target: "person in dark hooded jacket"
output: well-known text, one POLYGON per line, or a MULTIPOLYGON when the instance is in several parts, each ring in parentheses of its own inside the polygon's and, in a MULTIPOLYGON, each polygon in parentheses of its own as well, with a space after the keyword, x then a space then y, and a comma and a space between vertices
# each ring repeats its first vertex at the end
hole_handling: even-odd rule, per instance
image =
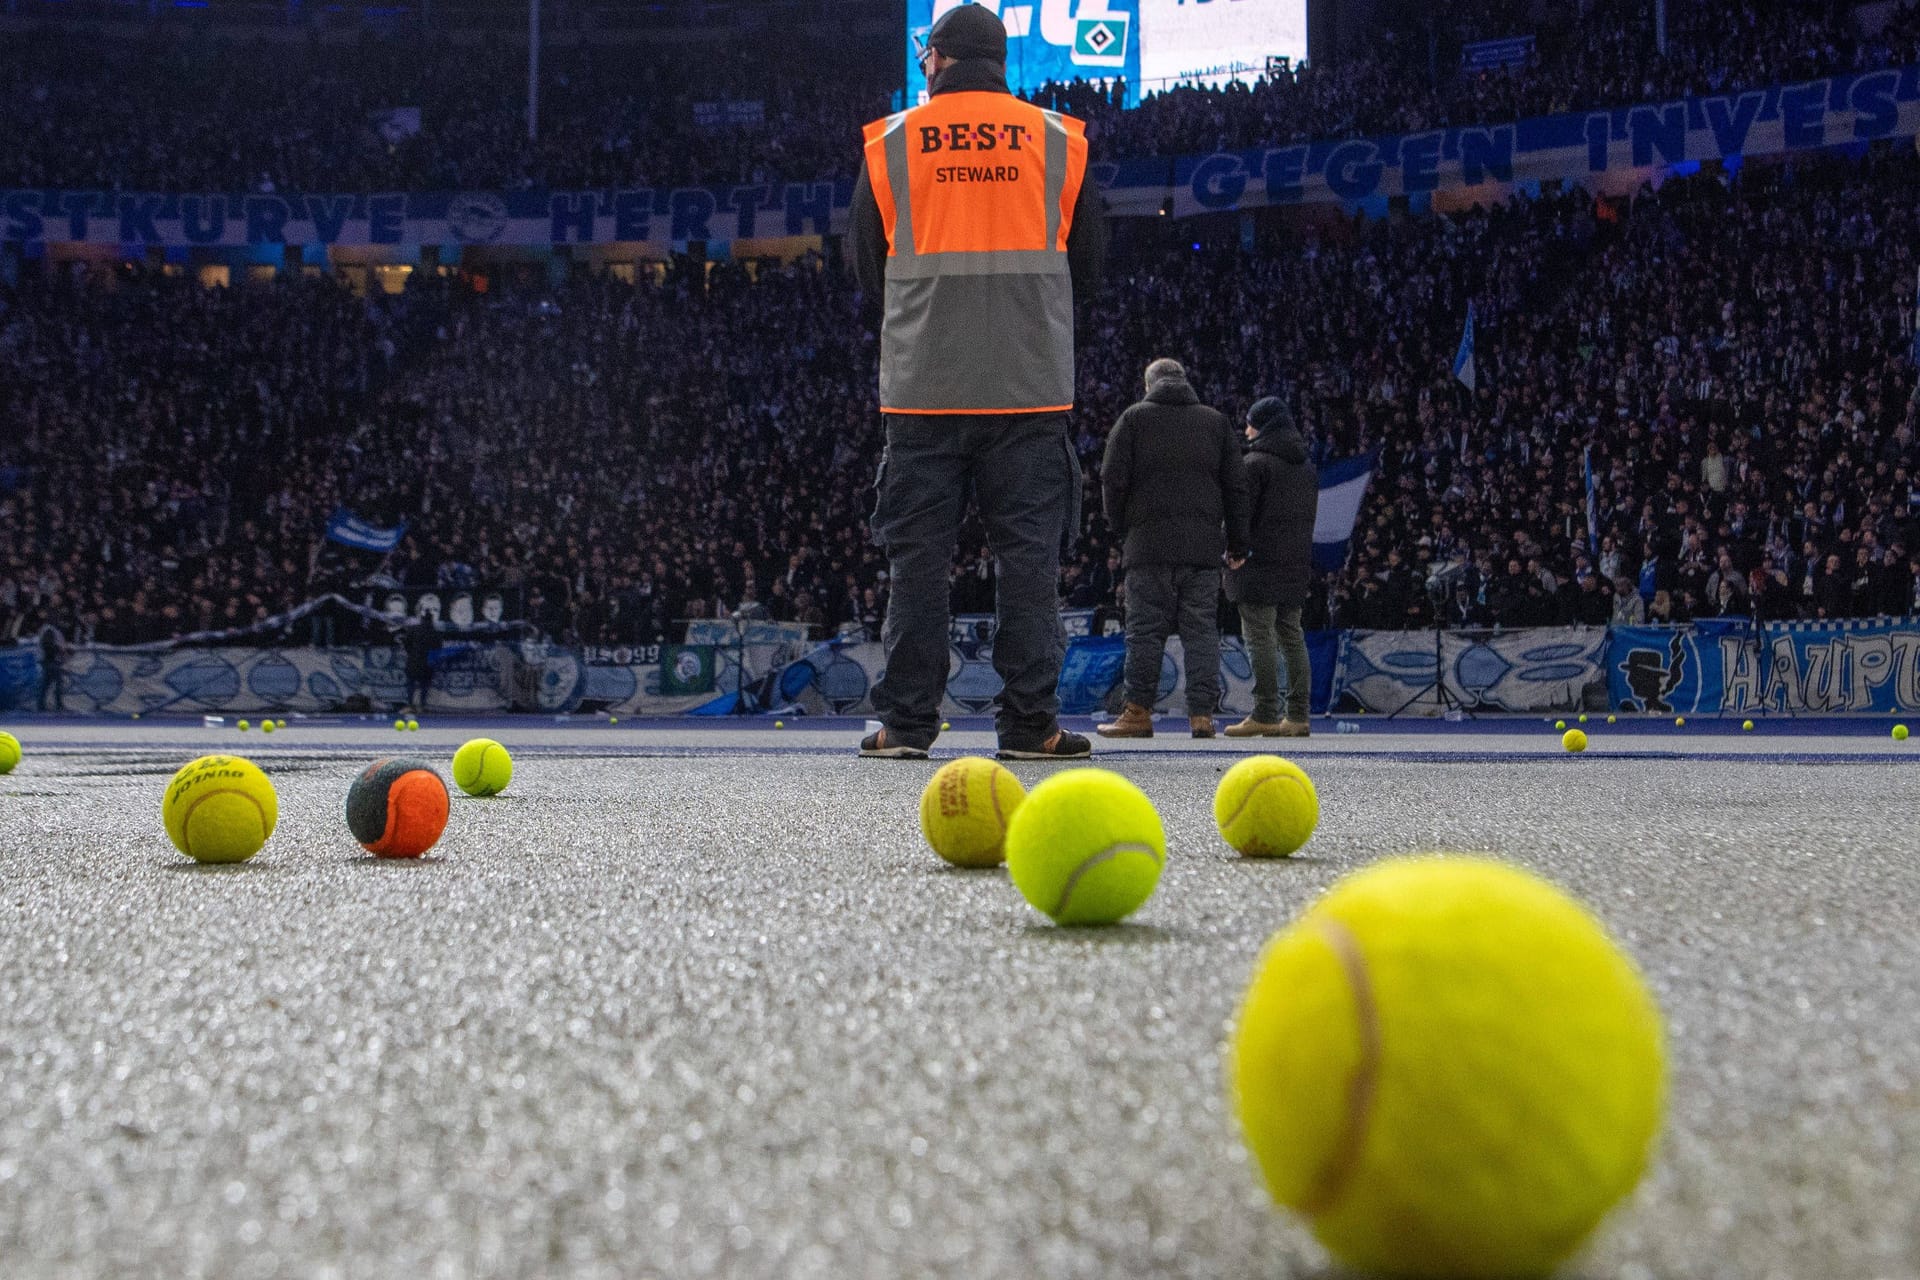
POLYGON ((1254 680, 1255 708, 1247 719, 1224 730, 1228 737, 1307 737, 1310 733, 1311 671, 1300 616, 1309 591, 1312 563, 1312 537, 1317 511, 1319 477, 1285 402, 1266 396, 1249 409, 1246 427, 1250 539, 1245 565, 1228 573, 1227 596, 1238 605, 1254 680), (1278 684, 1279 664, 1284 656, 1287 670, 1286 715, 1282 718, 1278 684))
POLYGON ((1126 703, 1120 718, 1095 730, 1105 737, 1151 737, 1165 643, 1172 634, 1180 635, 1186 657, 1186 700, 1192 737, 1211 738, 1219 693, 1219 605, 1221 560, 1237 561, 1245 552, 1248 534, 1245 468, 1230 418, 1200 402, 1179 362, 1162 358, 1146 367, 1146 399, 1125 409, 1108 438, 1101 472, 1108 527, 1122 543, 1126 593, 1126 703))

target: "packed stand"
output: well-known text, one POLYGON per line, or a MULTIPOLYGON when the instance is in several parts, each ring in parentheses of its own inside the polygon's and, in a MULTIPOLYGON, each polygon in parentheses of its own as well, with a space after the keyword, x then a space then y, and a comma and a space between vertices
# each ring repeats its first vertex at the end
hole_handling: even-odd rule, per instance
POLYGON ((414 438, 360 429, 359 414, 416 340, 431 303, 427 292, 363 302, 329 281, 295 278, 272 285, 208 291, 187 279, 138 272, 111 283, 48 278, 0 295, 0 495, 0 643, 35 633, 51 622, 73 641, 124 644, 247 626, 299 604, 315 590, 312 567, 326 497, 345 490, 408 506, 416 497, 406 482, 424 459, 414 438))
MULTIPOLYGON (((35 29, 0 42, 0 187, 283 191, 570 188, 849 178, 857 166, 859 125, 888 111, 904 57, 894 40, 807 29, 692 45, 567 42, 544 50, 539 139, 526 138, 525 44, 493 35, 476 40, 365 35, 349 43, 155 34, 131 41, 66 29, 35 29), (761 103, 759 121, 703 123, 695 104, 761 103), (382 112, 417 107, 420 131, 378 127, 382 112)), ((1484 0, 1437 18, 1429 5, 1410 5, 1364 49, 1224 89, 1150 85, 1145 105, 1125 111, 1114 85, 1050 86, 1032 97, 1089 119, 1095 154, 1110 159, 1404 132, 1743 87, 1911 62, 1920 57, 1920 5, 1897 10, 1881 35, 1859 35, 1850 10, 1817 0, 1748 0, 1732 5, 1669 0, 1668 53, 1656 50, 1651 0, 1590 0, 1585 17, 1541 16, 1514 0, 1484 0), (1525 66, 1466 74, 1461 50, 1474 39, 1533 33, 1536 54, 1525 66)))
POLYGON ((1697 0, 1668 0, 1668 53, 1658 52, 1651 0, 1589 0, 1584 17, 1538 21, 1524 4, 1489 3, 1442 16, 1423 3, 1364 52, 1331 58, 1221 89, 1148 85, 1141 106, 1124 110, 1122 87, 1084 83, 1044 88, 1034 99, 1088 119, 1096 150, 1107 158, 1241 149, 1356 136, 1382 136, 1775 84, 1910 63, 1920 58, 1920 5, 1899 9, 1879 35, 1862 36, 1849 11, 1818 0, 1752 0, 1730 5, 1697 0), (1535 35, 1535 55, 1522 66, 1468 73, 1462 63, 1463 48, 1476 40, 1535 35))
POLYGON ((775 57, 746 45, 715 42, 692 49, 586 44, 544 50, 538 141, 527 140, 526 45, 496 38, 478 42, 363 37, 346 44, 158 36, 126 41, 41 29, 0 43, 0 187, 184 191, 502 190, 850 178, 858 164, 857 126, 887 111, 890 84, 870 48, 801 43, 775 57), (417 108, 420 130, 379 126, 386 112, 417 108), (729 103, 761 103, 760 122, 725 122, 729 103), (721 104, 720 123, 704 121, 695 104, 721 104))
MULTIPOLYGON (((543 634, 590 645, 677 639, 681 619, 736 615, 806 621, 816 633, 876 633, 886 605, 885 562, 864 531, 879 443, 870 316, 842 273, 806 260, 786 269, 682 265, 660 285, 597 280, 480 292, 426 278, 399 298, 358 300, 330 283, 303 280, 219 291, 137 274, 110 288, 31 279, 0 300, 0 418, 25 427, 0 442, 0 524, 15 531, 0 578, 0 631, 23 636, 50 619, 78 637, 124 643, 246 623, 331 589, 375 600, 369 585, 512 585, 543 634), (332 548, 320 534, 335 506, 413 527, 390 560, 332 548)), ((1261 393, 1289 394, 1321 460, 1378 452, 1380 463, 1345 569, 1316 590, 1310 622, 1388 628, 1907 614, 1915 601, 1913 290, 1920 162, 1903 149, 1877 148, 1866 163, 1827 161, 1670 183, 1625 208, 1574 193, 1457 217, 1409 219, 1199 252, 1143 244, 1116 257, 1105 296, 1082 318, 1078 436, 1090 514, 1061 586, 1067 604, 1115 613, 1125 604, 1096 498, 1103 437, 1155 355, 1182 358, 1203 396, 1236 415, 1261 393), (1450 373, 1469 298, 1477 304, 1479 394, 1470 398, 1450 373), (1591 539, 1585 477, 1589 448, 1597 498, 1591 539)), ((992 554, 968 533, 954 573, 955 611, 991 609, 992 554)))

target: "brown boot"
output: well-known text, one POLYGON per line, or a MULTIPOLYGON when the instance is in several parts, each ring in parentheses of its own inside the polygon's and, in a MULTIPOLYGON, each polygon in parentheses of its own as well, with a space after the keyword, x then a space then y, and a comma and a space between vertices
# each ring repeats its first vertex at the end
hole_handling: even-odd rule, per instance
POLYGON ((1191 736, 1196 739, 1212 739, 1215 735, 1214 723, 1211 716, 1190 716, 1190 724, 1191 736))
POLYGON ((1117 720, 1096 726, 1096 733, 1103 737, 1114 738, 1150 738, 1154 735, 1152 714, 1149 708, 1128 701, 1117 720))
POLYGON ((1305 738, 1311 735, 1310 725, 1306 720, 1296 721, 1283 719, 1269 736, 1293 738, 1305 738))
POLYGON ((1226 736, 1232 738, 1246 738, 1279 735, 1283 722, 1269 722, 1259 721, 1250 715, 1241 722, 1227 726, 1224 731, 1226 736))

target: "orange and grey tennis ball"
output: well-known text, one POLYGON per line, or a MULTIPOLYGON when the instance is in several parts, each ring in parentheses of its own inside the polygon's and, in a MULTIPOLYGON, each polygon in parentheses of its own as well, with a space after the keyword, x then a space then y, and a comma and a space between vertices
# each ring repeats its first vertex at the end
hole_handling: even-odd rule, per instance
POLYGON ((433 846, 444 830, 449 814, 449 796, 444 782, 430 764, 417 758, 396 757, 379 759, 362 771, 353 783, 346 801, 346 821, 356 840, 371 853, 386 858, 416 858, 433 846))

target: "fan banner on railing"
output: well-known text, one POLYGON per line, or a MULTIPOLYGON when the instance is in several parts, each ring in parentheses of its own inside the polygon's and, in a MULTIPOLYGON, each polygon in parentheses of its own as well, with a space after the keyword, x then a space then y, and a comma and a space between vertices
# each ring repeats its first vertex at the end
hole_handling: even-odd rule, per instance
POLYGON ((1337 682, 1339 694, 1371 712, 1437 716, 1444 708, 1434 689, 1437 678, 1459 704, 1472 711, 1540 712, 1581 707, 1590 688, 1597 694, 1603 683, 1608 634, 1605 628, 1568 627, 1495 631, 1436 632, 1428 631, 1355 631, 1347 633, 1344 663, 1337 682))
MULTIPOLYGON (((1455 700, 1471 711, 1544 713, 1607 708, 1631 714, 1739 716, 1762 713, 1920 715, 1920 622, 1905 620, 1764 624, 1724 618, 1675 627, 1558 628, 1440 633, 1437 665, 1433 631, 1308 631, 1315 713, 1341 708, 1435 716, 1445 709, 1432 690, 1436 671, 1455 700)), ((744 649, 710 644, 578 648, 442 628, 432 654, 428 712, 675 715, 704 706, 840 715, 871 715, 873 686, 886 666, 883 646, 863 637, 808 644, 775 624, 744 649)), ((198 647, 76 648, 62 666, 61 693, 66 711, 123 715, 242 715, 277 710, 310 714, 377 713, 406 703, 405 655, 391 643, 321 648, 227 643, 198 647)), ((1097 716, 1116 710, 1123 691, 1124 638, 1090 633, 1096 614, 1073 612, 1059 689, 1063 714, 1097 716)), ((990 712, 1001 683, 993 667, 990 618, 956 618, 944 715, 990 712)), ((30 643, 0 649, 0 711, 35 710, 42 683, 38 647, 30 643)), ((1252 671, 1239 638, 1222 641, 1220 715, 1240 716, 1252 710, 1252 671)), ((1154 707, 1160 714, 1185 715, 1185 656, 1176 639, 1167 645, 1154 707)))
POLYGON ((1920 626, 1909 620, 1880 619, 1830 623, 1810 622, 1754 624, 1744 619, 1722 619, 1668 627, 1616 627, 1611 634, 1607 662, 1610 699, 1619 709, 1660 714, 1835 713, 1920 714, 1920 626))
MULTIPOLYGON (((1920 132, 1920 67, 1907 66, 1750 90, 1385 137, 1335 139, 1217 153, 1100 160, 1089 169, 1114 216, 1188 216, 1275 205, 1370 201, 1479 187, 1565 180, 1630 190, 1651 172, 1689 172, 1705 161, 1762 157, 1910 137, 1920 132)), ((0 189, 0 241, 12 243, 240 247, 275 244, 377 246, 668 244, 841 234, 847 229, 853 179, 703 186, 484 192, 140 192, 58 189, 0 189)), ((849 135, 848 156, 857 159, 858 135, 849 135)))

